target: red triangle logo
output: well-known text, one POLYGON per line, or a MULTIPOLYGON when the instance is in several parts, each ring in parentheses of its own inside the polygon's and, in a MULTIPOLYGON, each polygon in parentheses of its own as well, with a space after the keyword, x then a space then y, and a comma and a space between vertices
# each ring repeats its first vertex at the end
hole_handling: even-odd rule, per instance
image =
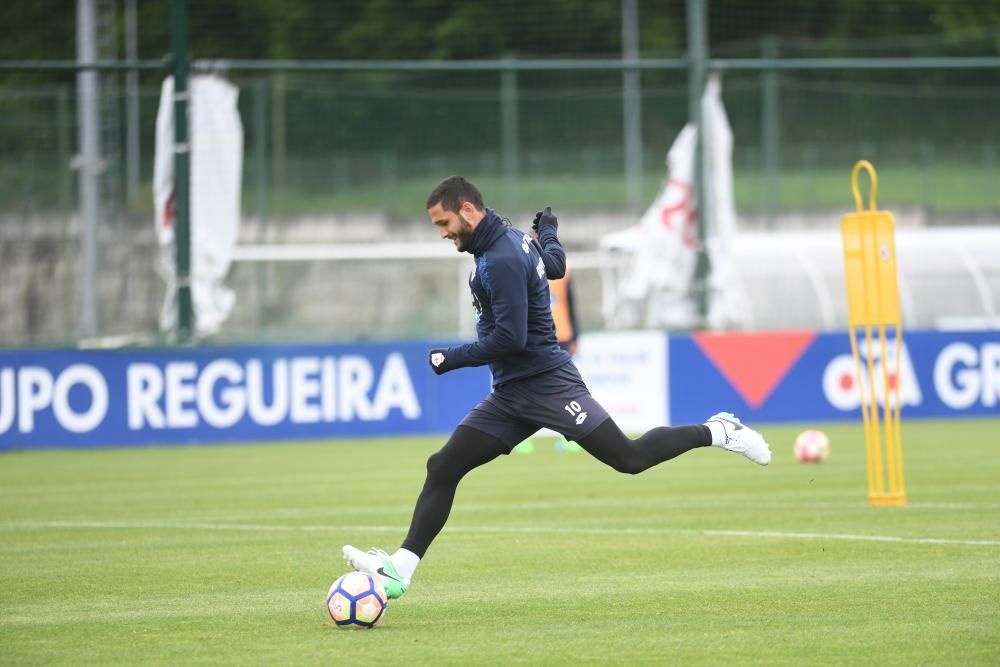
POLYGON ((755 409, 759 408, 816 337, 815 332, 781 332, 777 333, 694 333, 693 339, 703 352, 750 406, 755 409))

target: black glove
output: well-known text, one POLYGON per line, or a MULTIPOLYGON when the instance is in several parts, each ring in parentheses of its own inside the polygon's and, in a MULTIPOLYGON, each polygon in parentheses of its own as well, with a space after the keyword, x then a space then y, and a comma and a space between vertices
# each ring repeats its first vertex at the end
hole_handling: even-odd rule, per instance
POLYGON ((546 206, 544 211, 537 212, 533 221, 532 228, 537 235, 539 233, 540 227, 551 225, 553 232, 557 232, 558 226, 558 221, 556 216, 552 214, 551 207, 546 206))
POLYGON ((439 348, 433 349, 429 352, 429 363, 432 369, 437 375, 441 375, 450 370, 452 370, 452 366, 448 363, 447 356, 447 349, 443 348, 439 348))

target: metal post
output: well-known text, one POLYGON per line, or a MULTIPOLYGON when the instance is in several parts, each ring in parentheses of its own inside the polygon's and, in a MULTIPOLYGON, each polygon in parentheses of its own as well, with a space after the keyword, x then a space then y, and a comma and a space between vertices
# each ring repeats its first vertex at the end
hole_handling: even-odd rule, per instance
MULTIPOLYGON (((81 273, 80 277, 81 303, 80 336, 85 338, 96 336, 98 327, 97 288, 98 236, 100 209, 99 190, 100 153, 97 111, 98 107, 97 74, 96 70, 80 70, 77 75, 78 97, 79 149, 80 153, 77 162, 79 170, 80 210, 81 273)), ((96 61, 96 14, 94 0, 77 0, 77 64, 88 64, 96 61)))
POLYGON ((188 71, 187 0, 172 0, 171 5, 172 22, 171 35, 174 71, 174 119, 175 131, 174 154, 174 215, 178 312, 178 340, 185 343, 191 339, 193 314, 190 287, 190 183, 189 166, 190 146, 188 134, 188 89, 187 85, 188 71))
MULTIPOLYGON (((138 203, 140 160, 138 70, 128 70, 126 77, 126 200, 130 208, 138 203)), ((125 25, 126 57, 129 64, 135 64, 138 59, 137 34, 137 19, 136 0, 125 0, 125 25)))
POLYGON ((922 178, 922 202, 925 213, 932 222, 936 199, 935 195, 936 157, 935 145, 923 139, 920 143, 920 158, 922 178))
POLYGON ((58 206, 62 211, 68 210, 72 207, 71 198, 72 181, 71 172, 71 160, 70 156, 71 146, 70 94, 68 84, 60 84, 57 95, 57 129, 59 192, 58 206))
POLYGON ((983 207, 986 208, 995 207, 997 204, 994 199, 997 189, 994 184, 997 183, 996 174, 996 153, 995 146, 989 142, 982 145, 982 153, 983 167, 982 172, 984 180, 983 183, 983 192, 984 196, 983 207))
POLYGON ((381 152, 380 159, 380 173, 381 187, 383 192, 382 197, 383 205, 387 211, 392 211, 397 201, 398 184, 398 164, 397 153, 392 149, 385 149, 381 152))
POLYGON ((702 118, 702 99, 706 77, 708 54, 708 42, 706 0, 687 0, 688 74, 689 120, 697 126, 697 135, 693 176, 693 187, 696 199, 697 223, 697 259, 695 277, 695 287, 698 311, 702 324, 706 321, 708 310, 708 292, 707 285, 710 266, 706 245, 706 213, 704 186, 705 182, 704 173, 702 118))
MULTIPOLYGON (((642 156, 641 87, 640 71, 632 69, 623 71, 623 121, 625 182, 626 202, 629 210, 636 214, 642 209, 642 156)), ((624 60, 639 60, 638 1, 634 0, 622 0, 622 56, 624 60)))
MULTIPOLYGON (((774 223, 780 199, 780 137, 778 88, 779 84, 779 74, 775 69, 769 68, 763 71, 762 90, 761 131, 764 174, 766 179, 765 190, 765 215, 769 225, 774 223)), ((766 36, 762 42, 762 57, 770 60, 778 58, 778 43, 774 36, 766 36)))
POLYGON ((272 98, 270 107, 271 133, 270 154, 272 162, 272 171, 271 184, 275 191, 283 193, 287 184, 287 133, 286 110, 287 77, 285 72, 279 71, 272 76, 272 98))
POLYGON ((518 174, 519 170, 518 139, 519 132, 518 103, 518 72, 512 68, 504 70, 501 74, 501 141, 502 151, 501 156, 503 176, 506 183, 508 201, 506 206, 512 211, 519 210, 518 174))
MULTIPOLYGON (((256 185, 256 195, 258 222, 255 238, 257 243, 262 245, 267 242, 266 229, 269 216, 267 155, 267 113, 268 79, 261 78, 256 81, 254 88, 254 169, 256 185)), ((263 335, 266 324, 266 302, 268 295, 269 276, 274 267, 260 262, 255 264, 255 271, 257 302, 257 336, 263 335)))

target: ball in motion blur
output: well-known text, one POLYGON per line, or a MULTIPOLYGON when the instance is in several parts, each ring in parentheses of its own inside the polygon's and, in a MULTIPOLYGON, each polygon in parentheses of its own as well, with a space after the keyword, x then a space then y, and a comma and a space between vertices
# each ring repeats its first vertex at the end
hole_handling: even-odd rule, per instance
POLYGON ((798 435, 795 441, 794 450, 797 460, 802 463, 821 463, 827 460, 830 450, 829 439, 823 432, 816 430, 805 430, 798 435))
POLYGON ((381 622, 388 601, 383 586, 370 575, 360 572, 350 572, 337 579, 330 588, 327 598, 327 609, 336 626, 344 628, 365 629, 373 628, 381 622))

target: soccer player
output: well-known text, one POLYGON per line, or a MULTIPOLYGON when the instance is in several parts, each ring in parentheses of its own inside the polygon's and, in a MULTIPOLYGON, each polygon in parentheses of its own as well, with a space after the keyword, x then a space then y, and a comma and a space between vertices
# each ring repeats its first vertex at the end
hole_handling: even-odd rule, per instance
POLYGON ((427 198, 426 209, 441 238, 453 242, 458 251, 471 253, 476 261, 469 281, 477 317, 477 342, 429 352, 429 365, 438 375, 464 367, 491 365, 493 391, 467 414, 440 450, 428 458, 426 480, 417 500, 408 532, 399 549, 391 555, 377 548, 366 552, 346 544, 342 550, 348 566, 380 579, 390 599, 403 596, 422 557, 447 521, 459 481, 470 471, 502 455, 544 426, 574 441, 595 458, 621 472, 633 475, 697 447, 713 446, 738 453, 763 466, 771 462, 771 452, 764 438, 731 414, 723 411, 698 424, 673 427, 658 426, 632 441, 590 394, 568 352, 559 346, 554 329, 547 278, 559 278, 565 273, 565 253, 557 237, 558 220, 548 207, 536 215, 533 224, 539 241, 512 227, 508 221, 484 205, 483 196, 474 184, 459 176, 450 176, 437 185, 427 198))

